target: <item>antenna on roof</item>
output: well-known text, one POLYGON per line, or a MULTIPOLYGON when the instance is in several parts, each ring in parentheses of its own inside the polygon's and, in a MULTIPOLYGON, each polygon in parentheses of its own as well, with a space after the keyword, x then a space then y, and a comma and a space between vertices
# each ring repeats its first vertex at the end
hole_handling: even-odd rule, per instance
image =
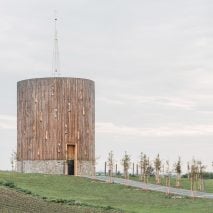
POLYGON ((59 55, 58 40, 57 25, 57 19, 58 21, 57 15, 55 10, 54 27, 54 43, 53 54, 52 69, 52 73, 54 77, 60 76, 60 64, 59 55))

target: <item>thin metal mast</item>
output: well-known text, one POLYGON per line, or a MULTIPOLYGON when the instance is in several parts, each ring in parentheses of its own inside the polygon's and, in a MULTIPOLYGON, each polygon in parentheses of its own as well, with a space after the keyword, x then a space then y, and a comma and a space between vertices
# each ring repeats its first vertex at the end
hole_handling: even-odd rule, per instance
POLYGON ((52 73, 54 77, 60 76, 60 64, 59 55, 58 40, 57 24, 58 17, 57 19, 56 13, 55 11, 55 16, 54 20, 55 24, 54 29, 54 41, 53 56, 52 72, 52 73))

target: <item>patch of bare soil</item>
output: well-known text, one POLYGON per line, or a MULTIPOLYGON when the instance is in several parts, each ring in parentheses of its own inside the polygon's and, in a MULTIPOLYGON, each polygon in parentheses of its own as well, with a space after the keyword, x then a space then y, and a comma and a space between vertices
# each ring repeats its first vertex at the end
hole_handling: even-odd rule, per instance
POLYGON ((70 212, 79 213, 95 213, 104 212, 104 211, 97 209, 87 208, 75 206, 68 206, 63 204, 59 204, 46 201, 39 198, 24 194, 25 193, 18 192, 12 189, 7 188, 3 187, 0 187, 0 213, 55 213, 53 212, 66 213, 70 212))

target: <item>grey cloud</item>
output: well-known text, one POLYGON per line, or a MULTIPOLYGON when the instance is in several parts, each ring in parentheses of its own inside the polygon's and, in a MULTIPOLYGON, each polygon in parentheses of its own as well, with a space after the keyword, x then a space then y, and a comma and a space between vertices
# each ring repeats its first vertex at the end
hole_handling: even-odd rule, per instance
MULTIPOLYGON (((181 144, 186 148, 185 143, 201 143, 203 137, 205 145, 209 147, 205 156, 210 161, 213 156, 207 152, 212 149, 212 136, 207 136, 203 128, 207 128, 210 135, 213 116, 212 111, 213 101, 212 97, 213 85, 212 65, 213 49, 212 31, 213 17, 212 13, 213 5, 212 1, 206 0, 173 1, 165 0, 161 1, 153 0, 147 1, 133 0, 130 4, 128 0, 115 0, 103 1, 95 0, 53 1, 47 0, 43 1, 39 0, 33 1, 24 0, 20 1, 9 0, 2 2, 0 10, 0 60, 1 84, 0 97, 2 101, 0 109, 0 114, 16 115, 16 81, 27 78, 51 76, 53 36, 53 10, 58 9, 59 46, 62 76, 68 76, 90 78, 96 81, 96 119, 98 124, 113 124, 116 130, 113 134, 109 133, 97 133, 97 154, 105 155, 100 151, 114 149, 118 154, 120 147, 131 150, 132 155, 136 156, 136 151, 132 147, 133 142, 137 150, 144 148, 148 153, 161 152, 165 155, 181 144), (166 132, 166 128, 181 135, 175 134, 168 139, 165 135, 155 139, 147 137, 141 145, 141 136, 132 137, 141 129, 166 132), (132 132, 128 138, 124 133, 123 126, 132 132), (182 141, 184 131, 189 133, 182 141), (166 146, 164 141, 169 141, 172 145, 166 146), (200 130, 203 136, 197 140, 200 130), (195 131, 197 136, 192 136, 195 131)), ((8 134, 12 134, 9 148, 16 144, 15 135, 15 130, 1 129, 1 133, 6 139, 8 134)), ((196 154, 202 157, 205 150, 202 145, 196 145, 196 149, 188 155, 196 154), (198 152, 200 146, 202 151, 198 152)), ((5 121, 0 118, 1 127, 5 127, 15 121, 5 121)), ((186 155, 185 149, 179 149, 179 153, 186 155)))
POLYGON ((188 126, 180 124, 181 125, 177 125, 163 126, 156 128, 145 128, 126 126, 118 126, 112 123, 101 122, 97 122, 96 125, 96 129, 97 133, 104 133, 124 136, 129 135, 135 137, 142 137, 146 136, 153 137, 158 137, 179 136, 183 136, 181 135, 188 136, 194 136, 198 135, 209 136, 213 135, 213 125, 196 125, 188 126))
POLYGON ((16 116, 15 116, 0 114, 0 129, 16 129, 16 116))

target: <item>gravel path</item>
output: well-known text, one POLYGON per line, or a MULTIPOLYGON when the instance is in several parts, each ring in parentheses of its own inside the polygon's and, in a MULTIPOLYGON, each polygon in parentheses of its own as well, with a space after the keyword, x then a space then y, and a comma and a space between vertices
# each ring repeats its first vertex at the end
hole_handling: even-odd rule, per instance
MULTIPOLYGON (((162 192, 166 193, 169 190, 170 193, 173 194, 183 196, 193 197, 204 198, 213 199, 213 193, 199 192, 196 191, 192 192, 191 190, 172 188, 174 187, 169 187, 153 184, 146 184, 142 182, 130 180, 123 179, 121 178, 117 178, 113 177, 112 180, 114 183, 131 186, 134 187, 148 190, 162 192)), ((107 182, 108 180, 109 182, 109 177, 105 176, 88 177, 87 175, 87 178, 89 178, 107 182)))

